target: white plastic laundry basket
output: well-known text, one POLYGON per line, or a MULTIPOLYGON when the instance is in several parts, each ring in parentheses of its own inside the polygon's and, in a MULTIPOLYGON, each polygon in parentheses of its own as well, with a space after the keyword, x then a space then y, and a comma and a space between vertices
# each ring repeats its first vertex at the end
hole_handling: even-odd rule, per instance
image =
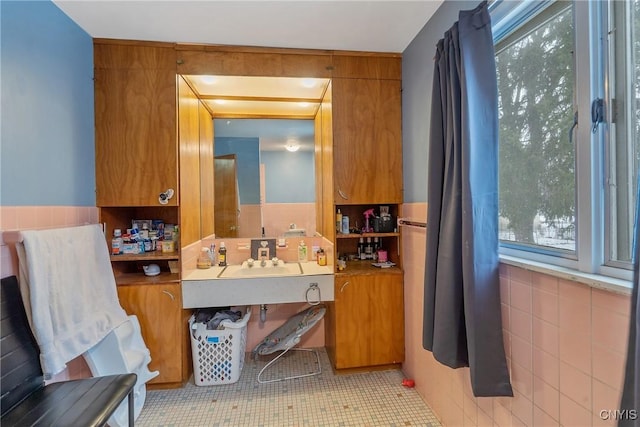
POLYGON ((195 316, 191 316, 189 322, 195 385, 204 386, 234 383, 238 381, 244 364, 246 343, 247 326, 251 313, 249 308, 243 318, 235 322, 225 320, 221 322, 223 329, 215 330, 207 330, 205 323, 195 323, 195 316))

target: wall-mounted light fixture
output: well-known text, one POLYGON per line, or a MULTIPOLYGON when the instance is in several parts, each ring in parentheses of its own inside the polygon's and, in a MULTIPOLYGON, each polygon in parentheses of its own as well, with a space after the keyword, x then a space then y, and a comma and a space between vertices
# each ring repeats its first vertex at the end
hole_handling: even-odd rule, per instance
POLYGON ((297 140, 293 139, 288 139, 286 144, 285 147, 287 151, 291 152, 295 152, 299 150, 300 146, 297 140))

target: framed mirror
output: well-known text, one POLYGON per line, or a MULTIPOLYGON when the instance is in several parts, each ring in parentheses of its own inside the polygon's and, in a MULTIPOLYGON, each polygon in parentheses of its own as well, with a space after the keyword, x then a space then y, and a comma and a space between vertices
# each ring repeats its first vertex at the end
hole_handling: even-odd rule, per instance
MULTIPOLYGON (((204 75, 181 75, 213 119, 214 163, 212 172, 201 178, 201 187, 211 179, 214 183, 214 200, 212 212, 215 236, 220 238, 239 237, 275 237, 288 235, 314 235, 316 231, 316 197, 317 185, 314 138, 314 124, 330 82, 328 78, 267 77, 204 75)), ((208 204, 200 209, 203 214, 212 210, 208 204)))

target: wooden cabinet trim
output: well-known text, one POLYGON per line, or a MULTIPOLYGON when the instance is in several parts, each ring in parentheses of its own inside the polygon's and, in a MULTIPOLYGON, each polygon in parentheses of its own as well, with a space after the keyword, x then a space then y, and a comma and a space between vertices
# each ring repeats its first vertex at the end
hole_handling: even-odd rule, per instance
POLYGON ((402 57, 389 57, 380 55, 360 56, 336 54, 332 56, 332 78, 356 78, 386 80, 402 80, 402 57))
POLYGON ((115 45, 138 46, 165 47, 174 48, 176 43, 170 42, 149 41, 137 40, 116 39, 104 38, 94 38, 93 41, 94 45, 115 45))

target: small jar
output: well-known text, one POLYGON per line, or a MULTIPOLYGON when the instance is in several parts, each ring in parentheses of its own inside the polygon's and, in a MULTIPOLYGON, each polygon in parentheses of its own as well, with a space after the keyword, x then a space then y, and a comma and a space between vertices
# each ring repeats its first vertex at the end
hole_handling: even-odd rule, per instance
POLYGON ((197 268, 200 269, 206 269, 211 268, 211 258, 209 254, 209 248, 205 247, 204 246, 201 250, 200 255, 197 260, 197 268))
POLYGON ((317 251, 316 256, 317 260, 317 264, 321 266, 326 266, 327 264, 327 259, 325 251, 321 248, 317 251))

